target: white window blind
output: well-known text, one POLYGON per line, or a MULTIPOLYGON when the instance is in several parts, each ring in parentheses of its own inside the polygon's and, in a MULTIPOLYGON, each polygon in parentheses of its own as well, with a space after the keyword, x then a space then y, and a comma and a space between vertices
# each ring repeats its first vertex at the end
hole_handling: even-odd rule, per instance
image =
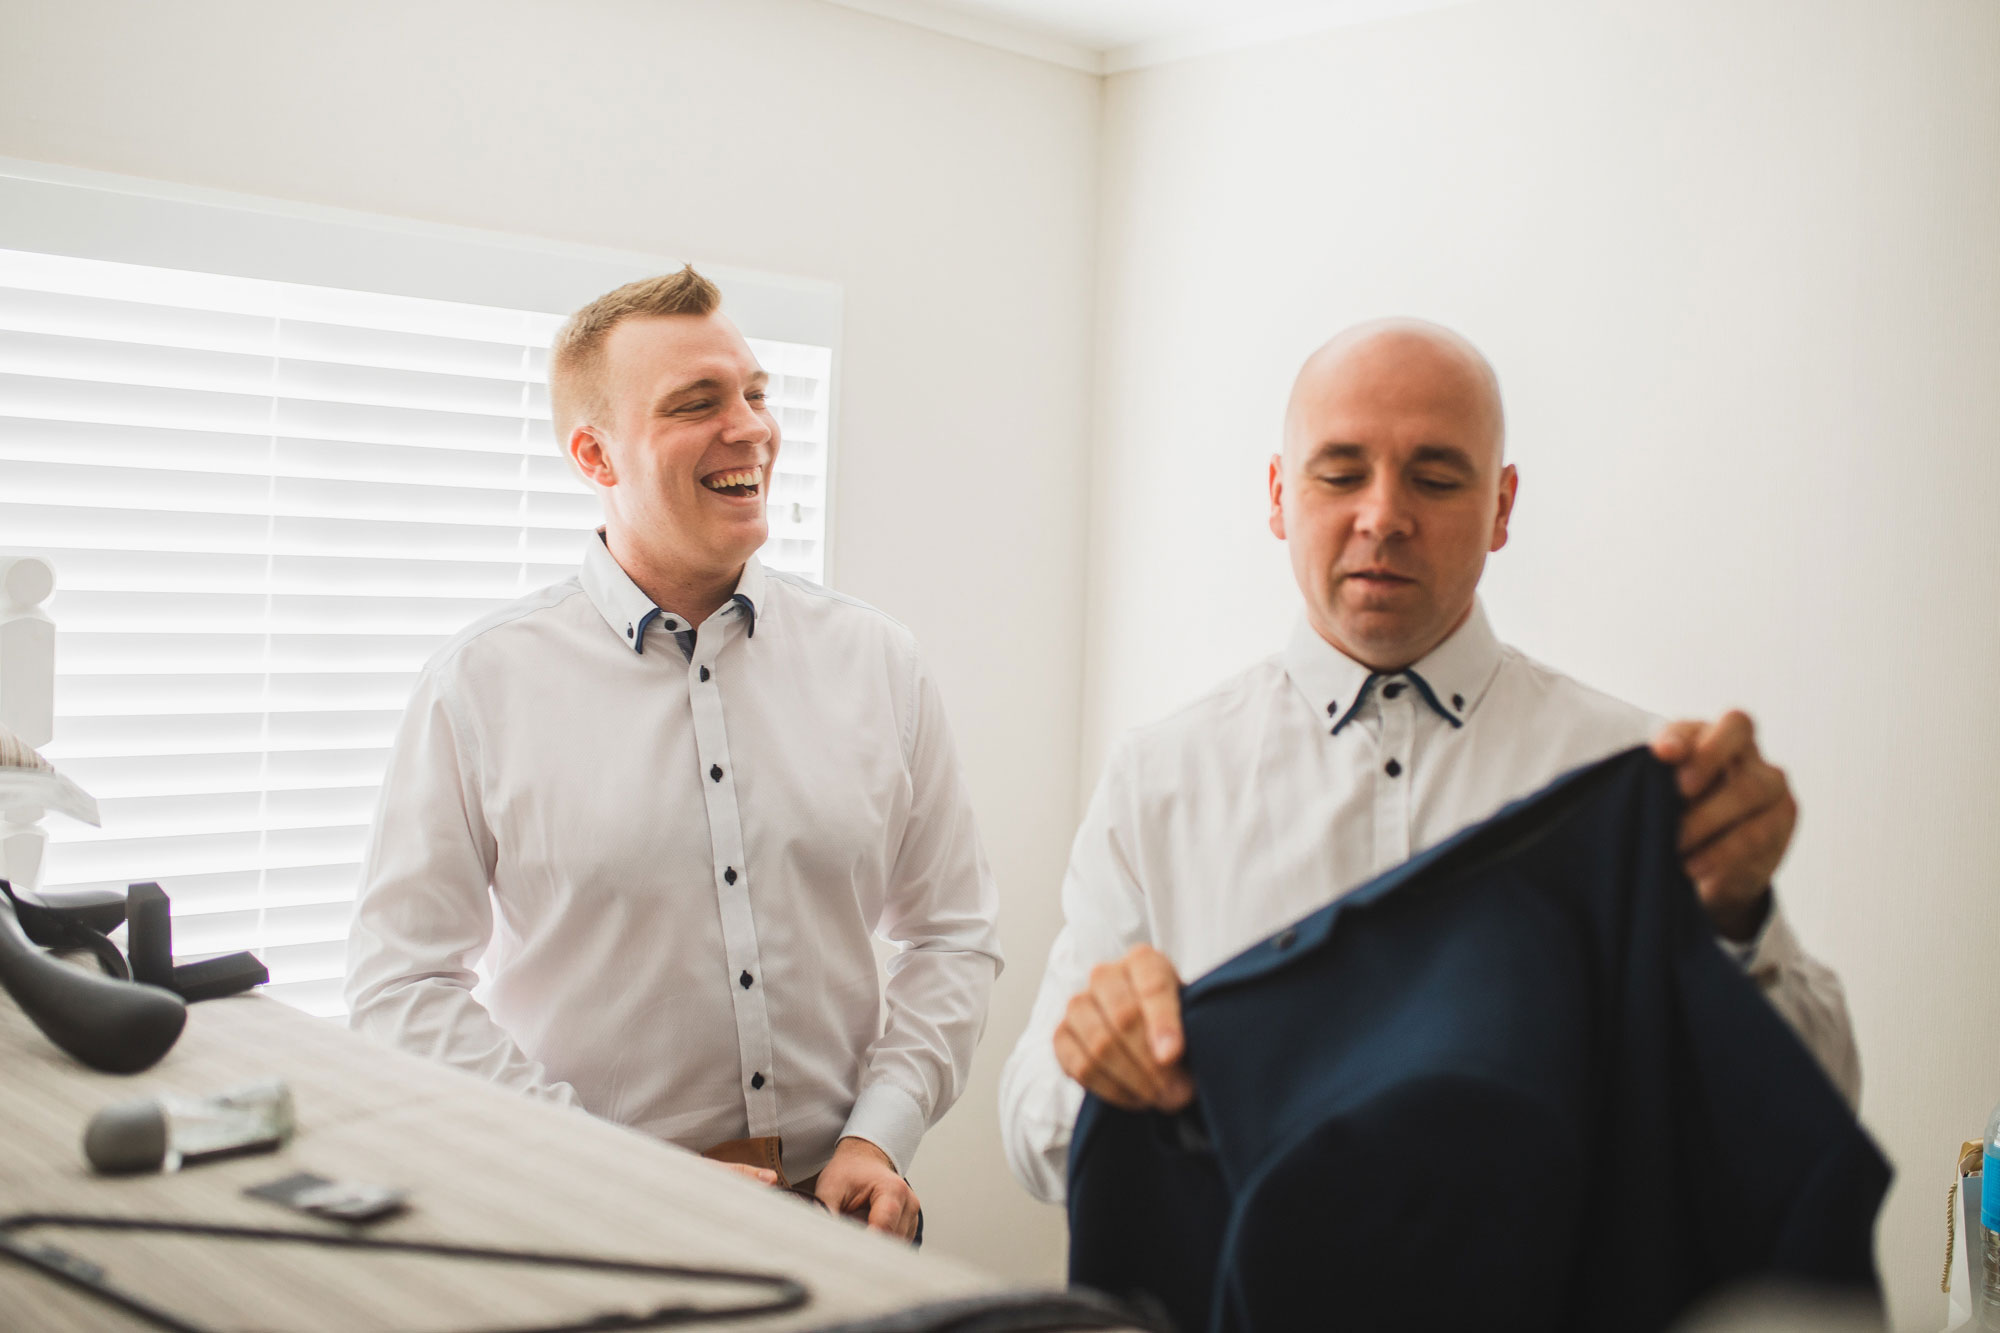
MULTIPOLYGON (((273 994, 315 1013, 337 1013, 346 928, 389 744, 417 670, 451 635, 487 610, 571 573, 598 510, 556 451, 547 415, 546 354, 559 314, 0 249, 0 549, 42 554, 57 570, 57 718, 49 758, 101 801, 101 831, 52 818, 43 887, 115 886, 157 879, 172 897, 178 956, 253 949, 270 965, 273 994)), ((824 573, 831 348, 751 338, 772 385, 784 442, 771 483, 768 566, 818 580, 824 573)))

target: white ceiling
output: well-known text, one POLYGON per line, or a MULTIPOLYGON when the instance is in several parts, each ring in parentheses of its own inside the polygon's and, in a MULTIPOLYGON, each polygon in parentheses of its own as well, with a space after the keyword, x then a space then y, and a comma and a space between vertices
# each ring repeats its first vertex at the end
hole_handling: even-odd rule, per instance
POLYGON ((1108 73, 1468 1, 1464 0, 830 0, 844 6, 1092 72, 1108 73))

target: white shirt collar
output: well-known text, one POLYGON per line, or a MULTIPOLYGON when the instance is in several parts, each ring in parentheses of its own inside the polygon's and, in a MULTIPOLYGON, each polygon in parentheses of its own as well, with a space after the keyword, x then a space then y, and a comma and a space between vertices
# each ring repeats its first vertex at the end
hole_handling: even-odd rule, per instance
POLYGON ((1501 647, 1477 598, 1465 622, 1414 665, 1400 672, 1376 673, 1327 642, 1302 615, 1282 656, 1285 671, 1299 692, 1315 710, 1322 710, 1336 731, 1362 706, 1377 682, 1399 676, 1409 678, 1437 714, 1456 727, 1470 718, 1494 677, 1501 660, 1501 647))
MULTIPOLYGON (((637 586, 609 552, 602 529, 597 530, 597 541, 587 543, 580 573, 581 586, 612 632, 622 637, 634 651, 641 654, 648 629, 661 629, 673 633, 695 628, 678 616, 656 606, 649 597, 637 586)), ((754 637, 757 617, 765 606, 766 572, 754 554, 746 563, 730 602, 715 614, 724 614, 733 608, 747 620, 749 637, 754 637)))

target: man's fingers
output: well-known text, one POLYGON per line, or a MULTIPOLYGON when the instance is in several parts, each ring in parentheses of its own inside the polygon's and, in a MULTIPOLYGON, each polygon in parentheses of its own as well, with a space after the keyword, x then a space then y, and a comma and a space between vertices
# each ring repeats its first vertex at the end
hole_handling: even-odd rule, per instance
POLYGON ((1737 825, 1755 817, 1786 799, 1788 789, 1783 773, 1770 765, 1759 763, 1738 768, 1726 775, 1724 781, 1689 805, 1683 815, 1678 844, 1681 855, 1686 857, 1725 834, 1737 825))
POLYGON ((1064 1071, 1091 1092, 1124 1109, 1158 1108, 1177 1111, 1192 1098, 1193 1084, 1177 1064, 1184 1046, 1179 1007, 1179 979, 1169 959, 1150 946, 1140 945, 1115 962, 1101 964, 1092 970, 1088 989, 1072 997, 1054 1037, 1055 1052, 1064 1071))
POLYGON ((1684 868, 1705 901, 1713 902, 1717 894, 1727 894, 1733 889, 1744 892, 1759 891, 1771 880, 1787 847, 1796 816, 1795 804, 1786 798, 1745 819, 1684 860, 1684 868))
POLYGON ((1677 766, 1686 759, 1691 752, 1704 724, 1694 721, 1674 721, 1664 725, 1651 741, 1651 749, 1655 756, 1665 763, 1677 766))
POLYGON ((1731 710, 1711 726, 1705 727, 1697 737, 1690 753, 1678 766, 1678 784, 1683 797, 1696 799, 1715 785, 1732 766, 1755 755, 1754 728, 1748 716, 1739 710, 1731 710))
POLYGON ((1740 710, 1730 710, 1707 729, 1697 742, 1694 759, 1719 769, 1746 755, 1754 746, 1754 726, 1749 717, 1740 710))
POLYGON ((1138 1110, 1147 1106, 1147 1099, 1101 1064, 1087 1052, 1066 1022, 1054 1035, 1054 1045, 1059 1063, 1066 1073, 1086 1089, 1121 1109, 1138 1110))
POLYGON ((903 1204, 898 1233, 906 1240, 915 1240, 921 1220, 922 1209, 920 1199, 906 1182, 902 1182, 903 1204))
POLYGON ((1091 989, 1071 999, 1066 1021, 1087 1055, 1110 1071, 1147 1104, 1159 1105, 1170 1090, 1164 1069, 1150 1049, 1142 1010, 1124 962, 1102 965, 1092 972, 1091 989))
POLYGON ((1172 1065, 1181 1058, 1184 1042, 1179 1003, 1180 980, 1170 961, 1156 950, 1145 948, 1129 954, 1126 963, 1132 986, 1143 1012, 1145 1029, 1151 1057, 1162 1066, 1172 1065))
POLYGON ((777 1181, 776 1173, 770 1169, 751 1166, 747 1164, 728 1162, 715 1162, 714 1164, 743 1175, 761 1184, 768 1185, 775 1185, 777 1181))
POLYGON ((831 1168, 822 1172, 814 1191, 814 1197, 836 1216, 846 1213, 849 1190, 844 1178, 831 1168))
MULTIPOLYGON (((1115 1055, 1105 1057, 1114 1063, 1122 1079, 1153 1102, 1166 1091, 1162 1073, 1148 1048, 1144 1017, 1130 974, 1122 963, 1105 964, 1093 969, 1088 999, 1095 1002, 1096 1012, 1120 1049, 1115 1055)), ((1088 1047, 1095 1033, 1094 1029, 1080 1029, 1078 1035, 1088 1047)))
POLYGON ((1080 1047, 1089 1068, 1104 1070, 1143 1100, 1149 1093, 1149 1079, 1134 1065, 1132 1056, 1118 1040, 1116 1031, 1100 1007, 1095 993, 1087 991, 1072 998, 1066 1010, 1064 1025, 1080 1047))
POLYGON ((870 1229, 895 1234, 902 1234, 903 1206, 901 1191, 883 1187, 876 1190, 867 1217, 867 1224, 870 1229))

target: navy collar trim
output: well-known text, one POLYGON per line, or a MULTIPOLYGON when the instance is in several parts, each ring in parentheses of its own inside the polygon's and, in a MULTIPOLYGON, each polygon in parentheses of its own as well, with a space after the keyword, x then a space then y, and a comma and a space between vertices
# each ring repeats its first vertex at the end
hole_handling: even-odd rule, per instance
MULTIPOLYGON (((643 654, 647 630, 657 628, 676 634, 685 651, 691 651, 697 627, 653 604, 650 598, 635 584, 609 552, 601 527, 596 534, 597 540, 587 544, 579 576, 583 588, 611 631, 626 640, 634 653, 643 654)), ((726 608, 744 617, 747 637, 754 638, 759 605, 763 600, 767 574, 754 555, 747 562, 726 608)))
POLYGON ((1302 616, 1280 661, 1302 700, 1317 715, 1323 711, 1336 737, 1364 709, 1378 684, 1407 678, 1431 710, 1457 730, 1473 714, 1499 669, 1503 652, 1477 599, 1465 622, 1420 661, 1398 672, 1375 672, 1330 644, 1302 616))
POLYGON ((1399 672, 1390 673, 1370 672, 1353 702, 1336 720, 1330 734, 1337 735, 1351 721, 1366 702, 1377 683, 1407 677, 1434 712, 1454 728, 1463 728, 1463 720, 1443 705, 1429 682, 1413 668, 1406 668, 1399 672))

